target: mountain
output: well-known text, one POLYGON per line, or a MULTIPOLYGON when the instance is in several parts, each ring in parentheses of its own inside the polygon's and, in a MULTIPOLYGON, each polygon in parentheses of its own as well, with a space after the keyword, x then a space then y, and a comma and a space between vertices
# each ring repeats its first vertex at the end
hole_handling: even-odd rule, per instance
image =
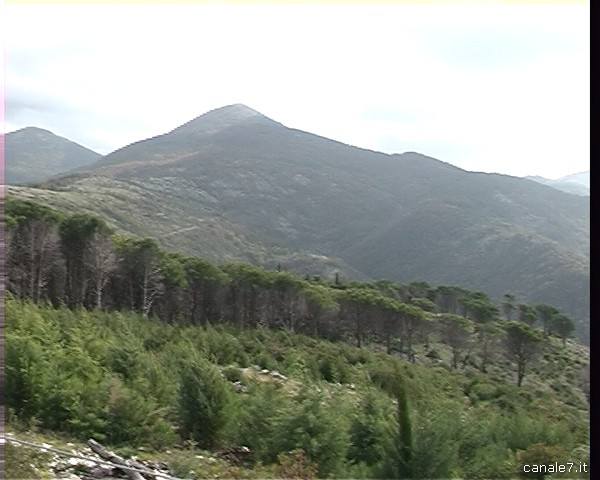
POLYGON ((101 155, 76 143, 52 133, 46 130, 34 127, 27 127, 5 135, 5 183, 10 184, 23 184, 40 182, 78 167, 88 165, 99 159, 101 155))
POLYGON ((528 303, 552 303, 575 319, 580 337, 587 341, 589 329, 589 201, 525 179, 503 175, 469 172, 416 152, 390 155, 354 147, 282 125, 243 105, 234 105, 211 111, 163 135, 140 141, 118 150, 80 171, 46 183, 42 188, 11 187, 9 194, 22 198, 32 198, 63 209, 85 211, 102 215, 123 232, 156 237, 164 248, 204 256, 216 262, 245 261, 312 274, 331 275, 337 271, 347 278, 372 279, 386 278, 399 281, 423 280, 435 285, 452 284, 483 291, 498 301, 507 292, 528 303))
POLYGON ((558 179, 549 179, 538 176, 530 176, 525 178, 556 188, 565 192, 581 196, 590 196, 590 171, 586 171, 565 176, 558 179))
POLYGON ((566 182, 575 183, 580 184, 589 188, 590 188, 590 171, 581 172, 565 176, 559 179, 559 181, 566 182))

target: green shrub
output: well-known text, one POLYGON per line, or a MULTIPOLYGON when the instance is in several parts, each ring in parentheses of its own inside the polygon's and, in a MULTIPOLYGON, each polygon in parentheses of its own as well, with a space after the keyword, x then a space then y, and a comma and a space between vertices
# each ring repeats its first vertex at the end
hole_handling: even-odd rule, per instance
POLYGON ((152 420, 144 425, 144 435, 143 442, 157 451, 161 451, 168 447, 176 444, 178 440, 178 435, 174 430, 173 425, 170 421, 162 416, 155 418, 151 415, 152 420))
POLYGON ((277 459, 278 465, 274 471, 278 478, 306 480, 316 479, 318 470, 317 466, 309 461, 302 449, 297 449, 290 452, 279 454, 277 459))
POLYGON ((112 345, 107 349, 106 354, 105 364, 111 371, 120 375, 127 380, 134 378, 138 374, 139 368, 139 361, 140 357, 144 351, 141 347, 138 349, 129 344, 122 344, 120 345, 112 345))
POLYGON ((388 396, 370 388, 364 395, 352 420, 349 430, 351 439, 351 445, 348 451, 348 460, 354 463, 361 463, 369 468, 379 464, 387 454, 387 447, 392 438, 392 431, 390 427, 395 423, 392 405, 388 396))
POLYGON ((450 478, 458 466, 458 459, 460 431, 460 413, 456 405, 445 402, 434 408, 416 415, 413 421, 413 444, 411 462, 411 472, 414 478, 450 478))
POLYGON ((273 383, 249 383, 248 388, 248 395, 237 399, 239 413, 235 425, 231 425, 231 431, 228 437, 233 444, 248 446, 252 453, 252 461, 257 462, 270 463, 276 461, 276 453, 272 447, 275 423, 277 413, 287 408, 292 401, 289 397, 285 396, 273 383))
MULTIPOLYGON (((311 369, 308 367, 306 359, 307 355, 303 355, 295 350, 291 350, 288 354, 281 365, 282 369, 282 373, 291 376, 295 376, 300 377, 303 375, 307 374, 307 370, 311 369)), ((310 378, 314 380, 318 377, 311 375, 310 378)), ((311 355, 309 358, 314 359, 311 355)))
POLYGON ((196 362, 188 362, 182 369, 179 393, 179 399, 181 430, 184 438, 189 438, 197 442, 201 448, 213 448, 222 440, 229 420, 232 418, 232 390, 230 386, 222 376, 217 368, 205 360, 196 358, 196 362))
POLYGON ((215 363, 219 365, 226 365, 236 363, 238 359, 238 354, 242 351, 241 344, 237 338, 236 338, 223 327, 209 327, 205 333, 205 339, 207 347, 207 357, 209 358, 215 363))
POLYGON ((328 382, 332 383, 336 382, 343 383, 348 383, 350 380, 350 375, 349 366, 343 359, 338 356, 329 355, 325 355, 320 357, 318 361, 319 367, 319 371, 321 378, 328 382))
POLYGON ((515 478, 516 463, 512 452, 501 443, 488 443, 480 445, 473 451, 472 455, 462 460, 461 471, 460 477, 478 480, 501 479, 510 479, 515 478))
POLYGON ((148 442, 149 433, 152 433, 154 443, 163 443, 156 438, 156 433, 161 429, 162 425, 155 426, 151 420, 150 415, 157 408, 152 398, 142 396, 139 392, 128 387, 117 377, 113 377, 107 383, 108 393, 106 419, 106 440, 112 444, 125 444, 129 443, 135 445, 144 444, 148 442))
POLYGON ((222 371, 223 376, 230 382, 237 382, 242 380, 243 379, 243 375, 241 370, 237 367, 233 366, 229 366, 225 368, 222 371))
POLYGON ((426 357, 427 357, 434 360, 440 360, 441 358, 441 357, 438 351, 434 349, 432 349, 427 352, 426 357))
POLYGON ((254 363, 264 369, 273 370, 279 370, 279 365, 277 361, 266 351, 262 351, 262 352, 258 354, 255 358, 254 363))
POLYGON ((333 475, 342 475, 350 442, 348 431, 347 419, 339 403, 331 404, 325 404, 322 397, 318 393, 303 391, 295 400, 293 404, 278 412, 275 420, 272 451, 278 453, 287 452, 301 448, 305 453, 308 460, 317 464, 319 478, 323 478, 333 475))
POLYGON ((6 403, 15 413, 18 418, 25 421, 38 414, 40 406, 43 402, 45 385, 50 364, 44 359, 46 353, 41 345, 32 338, 25 337, 7 333, 6 340, 5 366, 6 386, 6 403))

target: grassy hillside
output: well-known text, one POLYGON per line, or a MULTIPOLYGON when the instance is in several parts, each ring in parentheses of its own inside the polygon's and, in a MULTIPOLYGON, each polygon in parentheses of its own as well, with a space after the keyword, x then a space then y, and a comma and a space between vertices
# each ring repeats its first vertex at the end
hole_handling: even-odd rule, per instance
POLYGON ((244 261, 267 267, 282 265, 299 274, 322 274, 331 277, 337 272, 347 278, 364 279, 369 278, 339 258, 315 254, 310 251, 295 251, 254 239, 241 227, 230 222, 214 209, 208 208, 201 212, 195 211, 196 205, 189 202, 187 195, 200 196, 191 186, 177 181, 148 184, 95 176, 80 178, 74 187, 50 189, 8 186, 7 193, 10 198, 34 201, 71 213, 86 213, 101 217, 120 232, 131 235, 154 238, 165 249, 190 255, 201 255, 214 262, 221 263, 244 261), (165 203, 165 196, 171 199, 165 203))
MULTIPOLYGON (((129 455, 136 453, 168 462, 172 475, 188 478, 290 478, 290 468, 304 468, 303 478, 398 478, 398 458, 404 459, 411 478, 515 478, 523 464, 540 455, 548 461, 588 461, 588 405, 581 387, 581 372, 589 359, 587 349, 569 341, 566 348, 550 337, 521 388, 515 386, 514 366, 501 355, 496 355, 486 375, 467 363, 463 369, 451 369, 449 348, 433 337, 417 347, 417 363, 411 363, 396 355, 384 354, 376 343, 360 349, 342 342, 334 343, 285 331, 260 328, 241 330, 226 326, 201 327, 166 323, 129 313, 55 309, 9 298, 6 305, 6 394, 9 430, 29 438, 33 428, 48 438, 57 434, 79 443, 91 436, 129 455), (248 446, 251 453, 245 468, 210 459, 226 446, 248 446), (301 457, 288 456, 287 452, 302 449, 301 457)), ((10 458, 29 459, 22 449, 7 449, 7 478, 18 465, 10 458)), ((50 468, 38 455, 35 459, 39 478, 50 468)))

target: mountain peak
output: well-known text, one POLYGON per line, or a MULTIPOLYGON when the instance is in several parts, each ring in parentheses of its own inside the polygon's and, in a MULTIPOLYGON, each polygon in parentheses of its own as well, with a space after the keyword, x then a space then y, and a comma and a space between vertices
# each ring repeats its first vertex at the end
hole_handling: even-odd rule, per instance
POLYGON ((225 112, 230 115, 249 116, 253 116, 257 115, 264 116, 259 112, 245 105, 240 103, 230 105, 226 106, 215 109, 206 113, 208 114, 216 112, 225 112))
POLYGON ((55 134, 45 129, 33 126, 29 126, 8 133, 12 135, 36 135, 40 137, 58 137, 55 134))
POLYGON ((238 103, 214 109, 176 128, 173 132, 184 133, 214 133, 235 125, 252 123, 273 124, 280 124, 270 119, 259 112, 245 105, 238 103))

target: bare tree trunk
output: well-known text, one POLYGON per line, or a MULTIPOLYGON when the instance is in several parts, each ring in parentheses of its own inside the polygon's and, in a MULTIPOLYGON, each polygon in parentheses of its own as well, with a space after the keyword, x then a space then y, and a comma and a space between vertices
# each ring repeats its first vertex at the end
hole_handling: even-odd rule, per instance
POLYGON ((162 277, 159 265, 153 262, 145 267, 142 288, 143 297, 142 302, 142 315, 147 318, 151 310, 157 297, 163 293, 164 293, 164 285, 162 282, 162 277))

